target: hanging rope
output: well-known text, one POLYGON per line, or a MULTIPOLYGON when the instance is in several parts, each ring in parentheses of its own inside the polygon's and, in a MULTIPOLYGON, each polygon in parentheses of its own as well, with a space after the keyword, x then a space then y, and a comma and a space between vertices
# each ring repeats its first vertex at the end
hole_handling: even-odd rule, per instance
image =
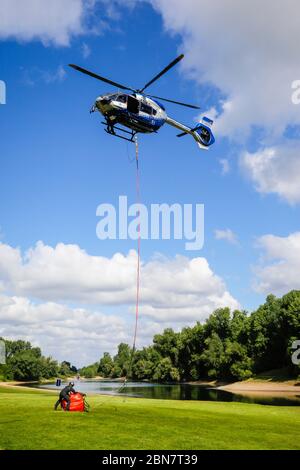
POLYGON ((137 263, 136 286, 136 296, 135 319, 135 325, 133 342, 133 346, 132 350, 134 354, 136 348, 136 344, 138 324, 139 313, 140 283, 140 266, 141 244, 141 231, 140 208, 140 186, 139 163, 139 152, 138 139, 136 135, 135 139, 136 157, 136 194, 138 209, 138 240, 137 263))
POLYGON ((139 161, 139 150, 138 139, 136 135, 135 140, 135 148, 136 170, 136 201, 138 208, 137 216, 138 218, 138 223, 137 256, 136 284, 136 292, 135 315, 135 322, 134 331, 133 342, 130 360, 128 370, 123 383, 118 392, 119 393, 126 387, 127 381, 127 375, 131 375, 133 362, 136 348, 137 333, 138 329, 139 312, 140 290, 140 274, 141 242, 141 231, 140 208, 141 199, 140 194, 140 184, 139 161))
MULTIPOLYGON (((135 140, 135 149, 136 171, 136 202, 138 206, 138 210, 137 215, 138 219, 138 223, 137 230, 138 228, 137 251, 137 259, 136 282, 136 292, 135 315, 135 321, 133 341, 132 349, 131 354, 130 361, 127 373, 121 386, 117 391, 117 393, 121 393, 127 384, 127 375, 131 375, 134 356, 136 348, 136 344, 138 327, 139 313, 140 291, 140 272, 141 244, 141 230, 140 207, 141 202, 140 191, 140 183, 139 160, 139 150, 138 139, 136 135, 135 140)), ((112 397, 107 397, 107 400, 104 399, 93 408, 100 406, 112 397)))

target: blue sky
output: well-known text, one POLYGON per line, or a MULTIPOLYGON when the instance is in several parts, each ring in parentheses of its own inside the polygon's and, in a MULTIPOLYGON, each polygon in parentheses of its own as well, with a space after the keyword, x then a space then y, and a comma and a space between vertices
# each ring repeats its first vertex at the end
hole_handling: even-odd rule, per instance
MULTIPOLYGON (((76 245, 91 255, 111 259, 117 251, 125 255, 137 246, 134 241, 99 241, 96 236, 96 209, 99 203, 116 203, 120 195, 127 195, 130 202, 135 202, 135 166, 130 160, 134 155, 134 147, 104 134, 99 114, 90 116, 89 109, 98 95, 111 89, 104 84, 67 68, 67 63, 76 63, 110 78, 137 87, 143 84, 186 48, 189 43, 180 26, 170 31, 165 2, 160 13, 156 2, 156 10, 148 3, 140 2, 131 9, 121 7, 117 1, 114 11, 106 10, 106 16, 99 4, 93 11, 93 23, 102 24, 100 33, 87 32, 70 35, 68 45, 57 44, 54 39, 46 41, 37 34, 24 40, 16 33, 2 33, 0 24, 0 79, 7 83, 7 104, 0 107, 1 132, 0 213, 1 239, 3 245, 23 254, 39 241, 54 249, 57 244, 76 245)), ((146 265, 159 253, 172 260, 178 255, 190 259, 205 258, 213 275, 221 278, 231 296, 245 309, 254 309, 262 302, 267 293, 261 285, 273 285, 264 270, 262 280, 256 272, 261 255, 268 254, 271 261, 264 260, 263 269, 268 269, 280 256, 274 255, 264 236, 278 237, 274 241, 286 240, 299 229, 298 195, 288 195, 262 178, 248 162, 260 162, 262 149, 275 146, 278 151, 285 145, 289 148, 292 135, 287 126, 294 120, 286 118, 284 136, 275 132, 272 119, 259 132, 249 117, 246 126, 250 127, 243 138, 235 139, 231 126, 226 136, 226 121, 215 129, 216 143, 208 152, 200 152, 192 138, 176 139, 176 130, 165 125, 158 134, 140 137, 140 158, 142 202, 147 205, 154 203, 203 203, 205 207, 205 246, 200 252, 185 251, 184 241, 142 241, 142 260, 146 265), (239 242, 231 244, 229 239, 216 239, 215 230, 233 232, 239 242), (220 160, 227 162, 229 170, 224 174, 220 160), (243 160, 247 151, 255 160, 243 160), (255 279, 262 287, 254 290, 255 279)), ((187 64, 172 70, 150 89, 155 94, 201 105, 203 111, 212 110, 220 115, 229 88, 220 89, 213 81, 195 77, 203 65, 192 63, 193 58, 187 54, 187 64)), ((191 126, 197 117, 194 111, 170 104, 167 108, 168 115, 191 126)), ((106 315, 121 315, 131 302, 114 304, 96 301, 93 307, 106 315)), ((49 295, 38 295, 38 288, 33 292, 27 291, 26 297, 36 305, 57 300, 49 295)), ((53 342, 30 332, 24 330, 25 336, 40 342, 53 354, 53 342)), ((6 296, 25 296, 24 291, 5 284, 7 274, 2 270, 6 296)), ((76 296, 60 303, 71 308, 90 308, 87 301, 78 302, 76 296)), ((4 325, 3 334, 22 334, 22 325, 14 331, 4 325)), ((274 293, 284 293, 285 287, 275 282, 274 293)), ((173 326, 171 314, 162 326, 173 326)), ((87 358, 94 359, 98 352, 92 352, 87 358)), ((56 355, 61 358, 65 350, 56 355)))

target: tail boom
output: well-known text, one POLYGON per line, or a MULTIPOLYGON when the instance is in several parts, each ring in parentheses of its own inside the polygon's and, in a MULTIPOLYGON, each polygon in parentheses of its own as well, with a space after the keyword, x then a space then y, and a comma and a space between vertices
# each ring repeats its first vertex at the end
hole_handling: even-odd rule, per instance
POLYGON ((194 138, 198 145, 200 149, 207 150, 215 141, 211 128, 213 121, 207 118, 206 117, 202 118, 202 122, 198 124, 195 128, 191 128, 167 116, 166 123, 182 131, 182 134, 179 134, 178 137, 188 134, 194 138))

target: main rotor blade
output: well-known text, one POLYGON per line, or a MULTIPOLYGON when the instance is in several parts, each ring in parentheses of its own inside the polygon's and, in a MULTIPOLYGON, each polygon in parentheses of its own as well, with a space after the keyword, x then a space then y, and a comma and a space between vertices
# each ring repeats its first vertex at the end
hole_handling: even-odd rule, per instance
POLYGON ((69 66, 78 71, 85 74, 97 79, 114 86, 121 89, 126 90, 130 90, 135 92, 137 90, 135 90, 130 87, 125 86, 113 81, 103 77, 90 71, 83 68, 74 64, 69 64, 69 66))
POLYGON ((174 60, 157 75, 143 87, 144 88, 138 91, 142 92, 154 82, 160 78, 163 75, 180 61, 184 58, 184 55, 182 54, 179 56, 174 60))
POLYGON ((194 109, 202 109, 198 106, 197 106, 176 101, 160 97, 152 95, 148 95, 151 97, 168 102, 183 106, 194 109))

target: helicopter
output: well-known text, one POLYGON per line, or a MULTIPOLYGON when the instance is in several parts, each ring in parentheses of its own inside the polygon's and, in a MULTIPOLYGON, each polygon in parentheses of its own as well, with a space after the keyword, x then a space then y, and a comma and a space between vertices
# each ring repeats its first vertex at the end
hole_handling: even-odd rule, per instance
POLYGON ((116 87, 118 91, 104 94, 98 97, 95 102, 90 111, 92 113, 99 111, 105 119, 101 123, 105 125, 105 131, 111 135, 131 142, 135 142, 135 138, 138 133, 157 133, 160 128, 166 123, 181 131, 176 137, 182 137, 189 134, 194 138, 200 149, 207 150, 215 141, 211 128, 214 121, 205 116, 202 119, 195 127, 191 128, 175 120, 167 115, 164 105, 159 102, 163 101, 194 109, 201 109, 197 106, 156 96, 145 93, 146 89, 184 58, 182 53, 153 78, 140 89, 136 89, 113 81, 74 64, 68 64, 75 70, 116 87))

